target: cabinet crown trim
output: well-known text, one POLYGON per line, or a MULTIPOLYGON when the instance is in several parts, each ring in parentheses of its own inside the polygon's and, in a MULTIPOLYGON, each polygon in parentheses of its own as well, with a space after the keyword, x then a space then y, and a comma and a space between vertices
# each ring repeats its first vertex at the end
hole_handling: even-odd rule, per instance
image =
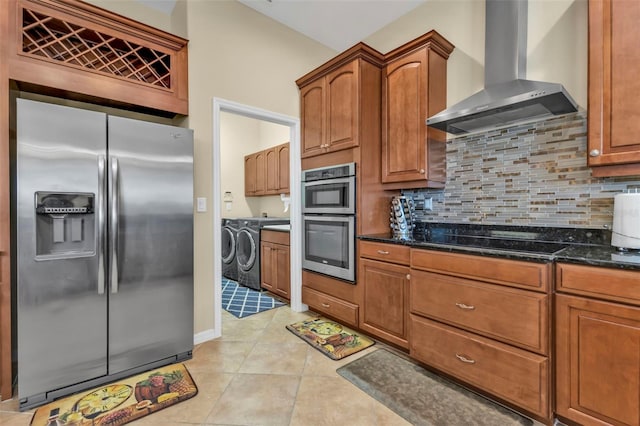
POLYGON ((178 50, 188 44, 188 40, 179 36, 164 31, 104 9, 84 2, 79 0, 19 0, 18 4, 22 7, 29 8, 34 5, 40 5, 52 10, 64 13, 66 15, 81 19, 86 22, 98 24, 106 28, 115 30, 122 33, 161 45, 172 50, 178 50))
POLYGON ((389 52, 384 56, 385 62, 392 61, 402 56, 415 50, 426 46, 440 55, 445 59, 448 59, 455 47, 455 46, 446 39, 435 30, 431 30, 425 34, 389 52))
POLYGON ((342 66, 356 59, 361 59, 371 63, 380 68, 384 67, 385 63, 384 55, 373 48, 362 42, 360 42, 349 49, 310 72, 296 80, 296 85, 300 88, 342 66))

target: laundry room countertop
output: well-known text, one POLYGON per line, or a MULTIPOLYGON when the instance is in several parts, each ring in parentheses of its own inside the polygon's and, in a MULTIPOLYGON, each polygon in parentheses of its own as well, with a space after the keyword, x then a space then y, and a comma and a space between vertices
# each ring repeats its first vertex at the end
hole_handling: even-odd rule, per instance
POLYGON ((272 225, 266 225, 261 228, 263 229, 286 232, 290 232, 291 227, 290 224, 277 224, 272 225))

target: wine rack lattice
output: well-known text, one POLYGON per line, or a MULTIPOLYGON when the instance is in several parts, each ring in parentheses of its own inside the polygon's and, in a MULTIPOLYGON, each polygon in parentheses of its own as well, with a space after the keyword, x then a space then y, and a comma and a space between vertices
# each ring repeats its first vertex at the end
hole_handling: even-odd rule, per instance
POLYGON ((132 80, 160 88, 171 89, 171 58, 169 54, 94 30, 35 12, 24 8, 23 13, 22 38, 22 51, 26 54, 61 62, 67 65, 95 71, 109 75, 132 80))

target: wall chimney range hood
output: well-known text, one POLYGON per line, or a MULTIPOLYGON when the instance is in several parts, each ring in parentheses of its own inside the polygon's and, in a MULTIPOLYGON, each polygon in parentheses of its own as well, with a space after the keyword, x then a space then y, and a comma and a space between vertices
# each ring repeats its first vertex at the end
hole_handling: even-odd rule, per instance
POLYGON ((561 84, 528 80, 524 79, 526 70, 527 22, 527 0, 486 0, 485 59, 485 89, 427 119, 426 125, 454 134, 461 134, 489 130, 509 125, 577 111, 577 104, 561 84))

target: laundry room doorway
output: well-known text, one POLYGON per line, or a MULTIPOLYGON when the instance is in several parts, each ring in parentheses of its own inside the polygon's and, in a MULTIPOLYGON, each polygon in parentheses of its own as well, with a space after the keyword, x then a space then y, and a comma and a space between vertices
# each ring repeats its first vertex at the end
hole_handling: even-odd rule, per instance
POLYGON ((228 261, 228 252, 229 236, 224 234, 223 218, 248 217, 260 218, 265 215, 283 218, 285 214, 284 209, 288 209, 288 217, 290 221, 290 277, 291 281, 290 304, 292 310, 300 312, 307 310, 301 299, 301 211, 300 200, 301 196, 300 181, 300 122, 298 118, 288 116, 214 97, 213 104, 213 195, 212 193, 214 252, 214 338, 222 336, 222 299, 223 271, 228 271, 229 266, 222 260, 223 256, 228 261), (256 124, 263 133, 282 135, 283 142, 289 142, 289 192, 288 197, 245 197, 244 182, 244 162, 230 164, 229 155, 244 158, 246 147, 240 148, 244 139, 248 146, 252 146, 251 136, 241 135, 256 124), (233 146, 227 146, 231 126, 241 130, 233 136, 233 146), (241 176, 237 178, 231 178, 234 182, 228 181, 230 176, 241 176), (230 175, 229 167, 234 168, 230 175), (237 151, 242 150, 240 157, 237 151))

